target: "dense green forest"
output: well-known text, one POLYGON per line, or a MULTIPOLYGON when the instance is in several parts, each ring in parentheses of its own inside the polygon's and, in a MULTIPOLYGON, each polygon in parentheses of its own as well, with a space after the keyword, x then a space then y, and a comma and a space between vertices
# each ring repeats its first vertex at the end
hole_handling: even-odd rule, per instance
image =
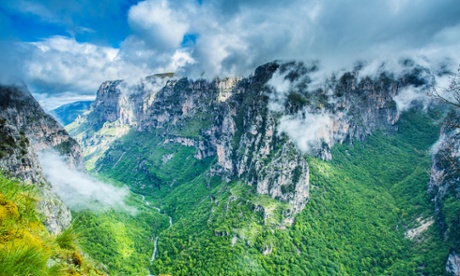
POLYGON ((90 239, 81 245, 93 256, 104 262, 112 273, 133 273, 147 268, 153 249, 154 238, 158 237, 156 259, 150 264, 150 271, 154 274, 187 275, 416 275, 442 275, 449 248, 444 242, 437 225, 433 224, 425 231, 411 238, 405 237, 408 231, 433 218, 434 208, 427 190, 430 164, 430 147, 438 137, 440 115, 433 111, 424 113, 419 110, 402 114, 397 133, 391 135, 377 132, 365 141, 334 146, 332 161, 323 161, 313 157, 306 157, 310 166, 311 199, 304 210, 296 216, 293 223, 283 220, 283 213, 290 207, 267 196, 254 194, 253 187, 238 181, 226 182, 217 177, 210 178, 207 174, 215 159, 195 160, 193 148, 170 143, 165 145, 154 133, 133 131, 115 143, 97 165, 100 175, 129 185, 136 194, 131 199, 131 204, 141 209, 140 214, 133 216, 112 212, 101 214, 81 213, 75 214, 81 228, 90 239), (145 160, 140 168, 135 161, 145 160), (172 224, 167 223, 170 215, 172 224))

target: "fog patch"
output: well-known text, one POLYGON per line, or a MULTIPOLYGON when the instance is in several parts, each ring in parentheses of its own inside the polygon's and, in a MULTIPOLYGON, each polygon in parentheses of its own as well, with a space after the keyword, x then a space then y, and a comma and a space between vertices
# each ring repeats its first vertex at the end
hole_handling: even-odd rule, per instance
POLYGON ((159 77, 154 75, 146 77, 138 78, 132 78, 124 79, 117 87, 120 92, 125 96, 129 96, 142 93, 143 94, 155 94, 161 90, 167 83, 171 78, 167 77, 159 77))
POLYGON ((410 86, 400 90, 397 95, 392 98, 396 102, 397 108, 400 113, 408 110, 418 104, 422 103, 425 110, 432 100, 432 99, 427 96, 429 95, 425 92, 412 86, 410 86))
POLYGON ((271 79, 267 82, 268 86, 272 88, 272 93, 269 94, 269 98, 268 109, 273 112, 282 112, 285 110, 284 105, 287 98, 290 90, 292 86, 291 82, 287 78, 286 80, 286 75, 281 73, 278 69, 273 75, 271 79))
POLYGON ((133 215, 138 211, 134 208, 123 203, 129 193, 129 189, 125 187, 121 188, 112 186, 97 180, 83 172, 74 170, 69 168, 63 157, 54 151, 44 151, 39 154, 39 159, 45 175, 48 180, 52 185, 53 190, 69 208, 76 211, 89 210, 98 212, 112 209, 118 211, 123 211, 133 215))
POLYGON ((440 150, 441 149, 443 148, 445 143, 446 137, 445 133, 441 133, 441 134, 437 141, 432 145, 430 149, 430 153, 432 156, 437 154, 440 150))
POLYGON ((268 107, 269 111, 284 114, 279 118, 277 130, 278 134, 286 134, 303 153, 314 153, 322 148, 322 143, 332 144, 333 128, 334 123, 333 116, 324 109, 320 110, 311 111, 311 106, 306 106, 295 114, 287 114, 286 103, 290 93, 294 93, 308 97, 311 101, 314 97, 314 91, 323 87, 326 80, 326 75, 324 71, 318 71, 316 62, 306 65, 302 63, 290 65, 283 70, 278 69, 267 83, 270 89, 268 107))
POLYGON ((332 115, 325 112, 317 113, 310 113, 306 111, 295 115, 285 115, 280 118, 278 129, 279 133, 286 133, 289 137, 303 153, 311 153, 322 148, 322 142, 329 144, 333 143, 332 139, 333 135, 333 122, 332 115))

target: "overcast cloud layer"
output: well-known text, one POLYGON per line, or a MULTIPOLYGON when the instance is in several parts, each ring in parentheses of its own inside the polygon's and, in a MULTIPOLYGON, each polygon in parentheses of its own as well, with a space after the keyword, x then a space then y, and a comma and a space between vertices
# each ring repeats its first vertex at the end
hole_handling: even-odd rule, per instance
POLYGON ((407 56, 425 57, 434 62, 451 58, 452 71, 460 59, 460 6, 457 0, 376 0, 372 1, 332 0, 296 0, 290 1, 258 0, 248 1, 202 0, 158 0, 134 1, 127 0, 107 1, 49 1, 3 0, 0 6, 0 80, 19 78, 24 79, 48 110, 67 100, 94 96, 98 86, 103 80, 132 78, 169 71, 192 77, 243 76, 252 72, 256 66, 275 59, 319 59, 324 69, 338 70, 358 60, 384 60, 402 55, 407 56))

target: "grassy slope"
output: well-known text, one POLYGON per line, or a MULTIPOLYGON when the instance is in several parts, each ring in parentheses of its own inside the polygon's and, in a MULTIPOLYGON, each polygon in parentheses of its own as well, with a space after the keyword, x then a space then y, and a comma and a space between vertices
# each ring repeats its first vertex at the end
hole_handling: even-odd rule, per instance
MULTIPOLYGON (((430 162, 428 151, 431 144, 435 142, 438 130, 430 116, 407 112, 401 118, 399 132, 393 136, 377 133, 364 142, 358 143, 353 146, 339 145, 333 149, 334 161, 326 162, 313 158, 308 158, 311 169, 311 201, 289 229, 283 229, 279 214, 287 206, 272 199, 252 193, 252 188, 243 183, 235 182, 225 183, 217 178, 209 179, 206 173, 213 159, 200 161, 193 158, 193 148, 172 144, 164 144, 153 134, 132 132, 115 145, 99 166, 103 175, 130 185, 134 191, 144 194, 152 206, 157 206, 173 218, 173 225, 159 227, 158 256, 151 268, 152 272, 179 275, 197 274, 202 275, 297 275, 301 274, 318 275, 377 275, 381 274, 398 275, 414 275, 422 271, 429 275, 439 275, 444 273, 444 264, 448 251, 433 226, 413 242, 404 238, 404 231, 417 225, 416 218, 430 218, 434 209, 426 192, 430 162), (165 162, 163 157, 172 154, 172 158, 165 162), (144 166, 138 168, 139 160, 144 161, 144 166), (266 215, 257 205, 265 206, 266 215)), ((116 247, 116 243, 108 246, 116 247)))
POLYGON ((76 243, 77 237, 77 233, 71 228, 67 229, 57 236, 50 235, 41 222, 41 220, 35 209, 36 200, 35 196, 36 192, 33 186, 23 184, 15 180, 11 180, 0 175, 0 275, 101 275, 105 275, 95 268, 94 264, 86 258, 82 257, 80 249, 76 243))

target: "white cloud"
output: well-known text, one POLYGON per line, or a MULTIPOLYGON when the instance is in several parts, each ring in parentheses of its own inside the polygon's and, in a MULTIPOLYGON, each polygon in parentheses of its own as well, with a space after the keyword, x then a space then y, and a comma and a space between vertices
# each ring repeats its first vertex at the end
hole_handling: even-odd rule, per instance
POLYGON ((400 90, 396 96, 392 98, 396 102, 398 111, 401 112, 405 111, 409 109, 418 103, 419 104, 421 103, 426 107, 432 99, 428 97, 428 96, 427 92, 422 89, 419 89, 415 87, 411 86, 410 86, 400 90))
POLYGON ((166 84, 169 78, 156 77, 150 77, 148 78, 136 78, 126 79, 119 85, 117 87, 121 93, 128 96, 139 91, 147 92, 149 95, 153 95, 160 91, 166 84))
MULTIPOLYGON (((369 1, 365 2, 325 0, 299 0, 287 1, 263 0, 245 1, 241 0, 229 1, 219 0, 205 1, 201 4, 196 1, 146 0, 133 5, 129 10, 127 18, 131 31, 118 48, 98 46, 90 43, 80 43, 70 38, 50 37, 32 44, 24 43, 27 54, 22 51, 16 64, 20 63, 25 73, 26 82, 31 83, 36 93, 58 93, 73 91, 77 93, 94 94, 99 84, 104 80, 137 77, 168 71, 177 71, 190 77, 243 76, 253 73, 254 67, 276 59, 320 60, 325 71, 335 71, 351 65, 357 60, 366 60, 371 67, 372 60, 382 61, 393 57, 396 61, 400 56, 427 57, 433 62, 451 58, 457 65, 460 61, 460 38, 458 34, 460 29, 459 6, 457 0, 435 1, 369 1), (181 44, 184 35, 196 34, 196 41, 183 48, 181 44)), ((21 0, 21 7, 16 7, 16 1, 8 0, 8 5, 27 13, 35 14, 50 20, 56 15, 60 22, 72 21, 72 15, 84 13, 84 4, 72 3, 58 5, 52 2, 45 5, 32 1, 21 0)), ((105 6, 104 2, 91 6, 94 12, 105 6)), ((16 48, 9 46, 7 55, 15 55, 16 48)), ((67 28, 82 28, 71 24, 67 28)))
POLYGON ((95 83, 99 83, 108 78, 118 77, 112 66, 117 63, 116 58, 119 50, 111 48, 98 46, 87 43, 78 43, 74 39, 63 37, 52 37, 42 41, 31 43, 31 58, 25 62, 25 73, 28 80, 33 84, 48 85, 44 88, 64 91, 70 88, 77 91, 86 91, 94 89, 95 83))
POLYGON ((161 51, 166 51, 175 50, 180 47, 183 37, 188 29, 188 25, 187 21, 184 21, 179 10, 172 10, 169 6, 168 0, 160 0, 158 1, 143 1, 134 6, 129 10, 128 19, 130 25, 134 31, 146 41, 151 48, 161 51))
POLYGON ((278 131, 282 133, 286 133, 302 152, 307 153, 311 153, 312 150, 320 149, 322 141, 324 141, 329 144, 332 144, 333 132, 333 120, 330 114, 324 112, 318 113, 310 113, 305 110, 304 111, 295 115, 284 115, 279 121, 278 131))
POLYGON ((63 201, 68 207, 74 210, 83 210, 88 209, 94 211, 103 211, 111 209, 128 212, 131 214, 136 214, 136 209, 125 204, 124 201, 129 194, 128 188, 118 188, 94 179, 87 174, 82 172, 70 169, 64 160, 58 153, 51 151, 47 151, 39 153, 39 159, 45 175, 52 185, 53 190, 63 201))
POLYGON ((93 98, 99 85, 106 80, 127 79, 138 79, 155 73, 176 72, 181 67, 194 62, 186 48, 176 50, 170 55, 165 55, 163 59, 156 60, 153 53, 149 52, 147 48, 130 44, 125 48, 120 49, 98 46, 88 43, 79 43, 72 38, 60 37, 52 37, 42 41, 23 45, 29 49, 30 57, 25 59, 22 70, 20 74, 30 86, 35 95, 48 111, 60 105, 77 100, 87 99, 89 95, 93 98), (133 51, 136 47, 140 47, 139 52, 133 51))
POLYGON ((269 94, 269 98, 268 107, 269 110, 275 112, 284 112, 285 108, 284 106, 288 96, 289 91, 292 86, 291 82, 285 78, 285 74, 282 74, 277 70, 267 84, 273 88, 272 93, 269 94))

